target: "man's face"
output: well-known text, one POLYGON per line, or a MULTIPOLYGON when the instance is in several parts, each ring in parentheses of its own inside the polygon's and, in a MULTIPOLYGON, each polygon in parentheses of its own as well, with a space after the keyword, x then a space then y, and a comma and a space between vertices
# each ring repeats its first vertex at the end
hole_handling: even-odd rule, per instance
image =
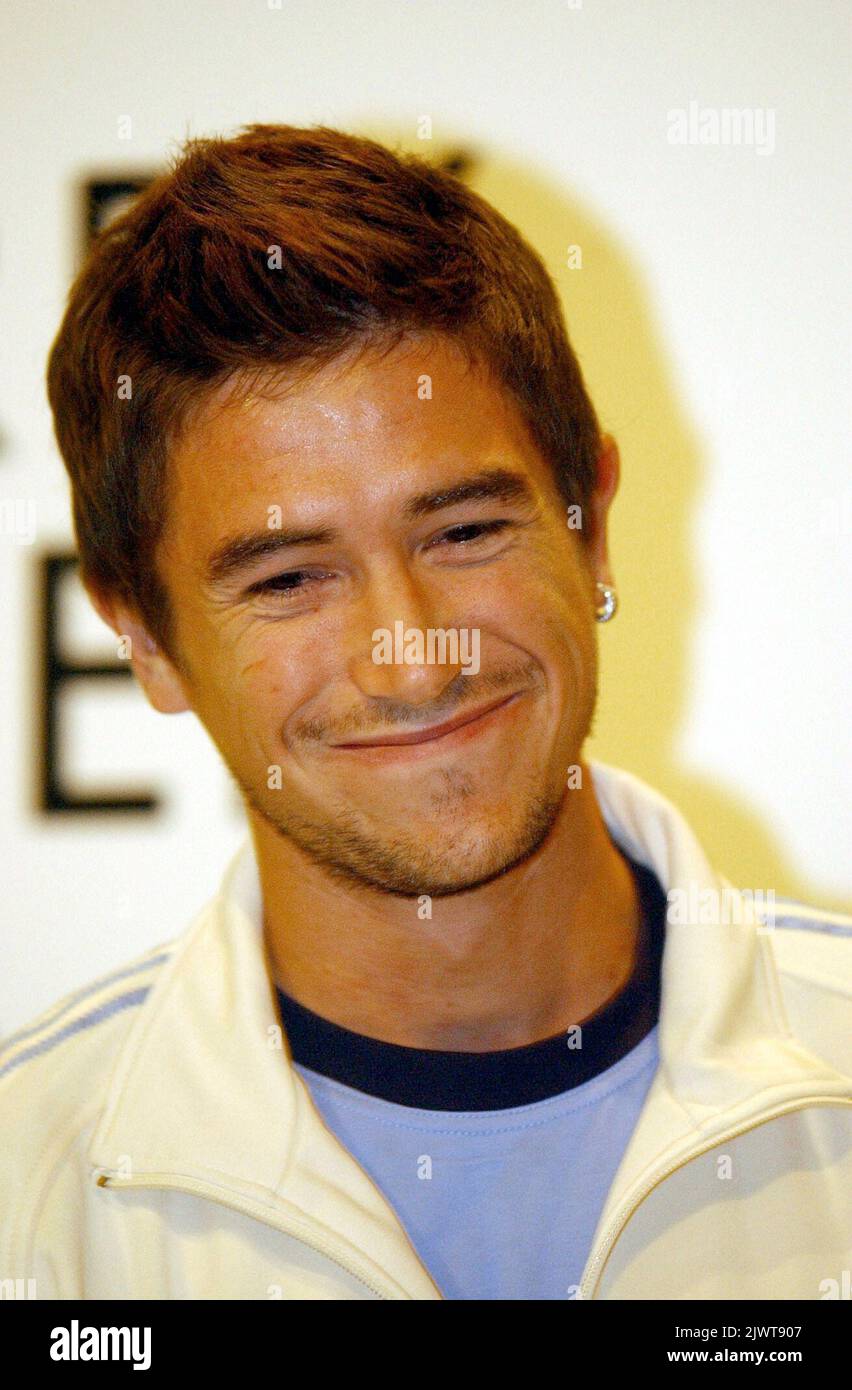
POLYGON ((530 856, 552 827, 592 718, 596 689, 594 583, 580 531, 570 527, 554 481, 509 397, 444 339, 409 341, 386 356, 350 354, 278 400, 244 397, 221 409, 222 395, 213 398, 172 456, 170 515, 157 560, 173 605, 184 692, 244 793, 250 813, 337 875, 389 893, 442 895, 479 885, 530 856), (459 661, 376 662, 376 632, 457 628, 479 633, 479 671, 466 672, 459 661), (428 731, 463 718, 470 722, 434 737, 428 731))

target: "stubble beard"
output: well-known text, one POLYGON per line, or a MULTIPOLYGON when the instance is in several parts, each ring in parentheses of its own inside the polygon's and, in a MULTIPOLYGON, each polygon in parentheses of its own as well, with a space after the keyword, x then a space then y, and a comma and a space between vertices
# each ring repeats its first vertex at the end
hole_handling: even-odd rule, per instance
POLYGON ((567 790, 563 780, 557 788, 529 789, 524 796, 524 813, 515 830, 492 836, 483 853, 484 834, 473 834, 471 845, 459 852, 459 830, 454 825, 454 812, 462 808, 473 792, 469 778, 450 769, 443 774, 445 789, 433 798, 434 815, 446 823, 446 850, 425 848, 421 840, 403 833, 382 835, 368 830, 357 815, 340 811, 321 823, 295 814, 281 816, 259 802, 252 788, 238 781, 238 786, 247 805, 268 825, 335 880, 373 892, 405 898, 451 896, 483 886, 529 860, 546 841, 558 817, 567 790), (451 867, 446 861, 452 853, 463 862, 451 867))
MULTIPOLYGON (((345 809, 330 813, 322 822, 295 813, 279 814, 260 801, 255 791, 230 768, 247 807, 334 880, 372 892, 404 898, 446 898, 482 887, 528 861, 544 844, 555 826, 567 794, 567 767, 555 778, 548 767, 545 785, 540 784, 540 771, 534 771, 521 795, 525 810, 514 830, 474 834, 466 852, 461 850, 462 864, 450 869, 445 861, 452 852, 459 856, 459 831, 453 827, 453 816, 476 791, 471 778, 462 769, 442 770, 443 789, 431 794, 431 811, 447 825, 444 850, 425 849, 421 839, 401 833, 381 835, 366 828, 362 817, 345 809)), ((577 756, 591 731, 598 702, 597 662, 593 667, 590 696, 577 743, 577 756)), ((583 688, 578 680, 575 690, 583 688)))

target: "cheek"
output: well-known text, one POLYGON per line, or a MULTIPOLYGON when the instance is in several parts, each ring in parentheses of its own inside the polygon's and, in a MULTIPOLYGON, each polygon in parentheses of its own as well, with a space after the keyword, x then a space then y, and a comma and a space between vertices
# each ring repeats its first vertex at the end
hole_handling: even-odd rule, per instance
POLYGON ((319 625, 274 623, 254 625, 251 633, 246 633, 240 644, 232 676, 231 707, 240 709, 243 728, 250 732, 255 742, 260 742, 278 755, 282 741, 287 742, 286 730, 293 719, 324 706, 328 690, 339 676, 341 641, 319 625))
POLYGON ((239 622, 239 615, 229 615, 218 621, 204 620, 185 626, 189 642, 185 648, 193 678, 193 709, 220 749, 234 749, 249 741, 256 743, 263 730, 285 710, 289 691, 293 688, 293 674, 283 657, 284 645, 274 639, 274 628, 239 622))
POLYGON ((593 699, 597 681, 597 646, 590 578, 581 553, 573 546, 566 546, 564 538, 556 537, 513 576, 511 586, 504 590, 505 614, 511 614, 511 626, 516 638, 543 668, 556 705, 561 707, 561 719, 579 717, 593 699))
POLYGON ((594 643, 594 618, 590 579, 581 556, 561 539, 553 538, 519 554, 504 566, 497 568, 489 575, 484 605, 480 579, 480 594, 473 588, 470 607, 483 616, 490 615, 492 629, 533 648, 538 644, 556 652, 567 644, 584 650, 594 643))
POLYGON ((313 663, 307 659, 307 655, 267 635, 261 644, 257 644, 250 654, 246 648, 233 672, 233 694, 243 706, 277 715, 284 719, 290 709, 305 701, 309 674, 316 668, 316 651, 313 663))

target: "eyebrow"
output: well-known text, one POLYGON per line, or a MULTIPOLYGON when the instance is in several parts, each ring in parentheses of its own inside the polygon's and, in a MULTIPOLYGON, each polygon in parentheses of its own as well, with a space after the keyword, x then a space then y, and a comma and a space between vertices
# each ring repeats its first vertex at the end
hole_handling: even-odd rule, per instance
POLYGON ((403 510, 406 519, 414 520, 459 503, 478 500, 497 500, 507 502, 531 502, 535 500, 532 487, 524 475, 505 467, 486 470, 445 488, 417 495, 408 500, 403 510))
MULTIPOLYGON (((536 494, 525 475, 507 468, 492 468, 448 486, 418 494, 408 499, 403 508, 403 515, 406 520, 415 520, 468 501, 494 500, 508 502, 534 503, 536 494)), ((207 575, 209 583, 216 585, 271 554, 294 547, 331 544, 341 539, 341 532, 333 528, 291 528, 270 530, 233 537, 221 544, 207 562, 207 575)))
POLYGON ((291 547, 330 544, 340 537, 336 529, 310 529, 270 530, 232 538, 220 546, 209 559, 207 566, 207 575, 209 583, 216 585, 269 555, 291 547))

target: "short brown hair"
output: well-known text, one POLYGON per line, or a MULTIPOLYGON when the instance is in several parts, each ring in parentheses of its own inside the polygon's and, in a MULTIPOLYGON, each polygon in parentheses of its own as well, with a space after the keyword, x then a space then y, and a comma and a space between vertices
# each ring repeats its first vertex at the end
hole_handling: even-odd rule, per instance
POLYGON ((73 514, 82 578, 96 590, 131 602, 166 651, 171 647, 172 621, 167 597, 153 561, 165 518, 167 454, 194 407, 233 373, 301 371, 330 361, 351 344, 411 330, 445 333, 488 368, 513 397, 567 504, 586 505, 594 482, 601 431, 567 335, 556 291, 540 257, 505 218, 455 177, 416 156, 393 152, 376 141, 329 128, 254 124, 232 138, 189 139, 169 169, 98 235, 74 286, 48 362, 48 393, 57 441, 71 480, 73 514), (118 378, 130 379, 131 399, 120 399, 118 378))

